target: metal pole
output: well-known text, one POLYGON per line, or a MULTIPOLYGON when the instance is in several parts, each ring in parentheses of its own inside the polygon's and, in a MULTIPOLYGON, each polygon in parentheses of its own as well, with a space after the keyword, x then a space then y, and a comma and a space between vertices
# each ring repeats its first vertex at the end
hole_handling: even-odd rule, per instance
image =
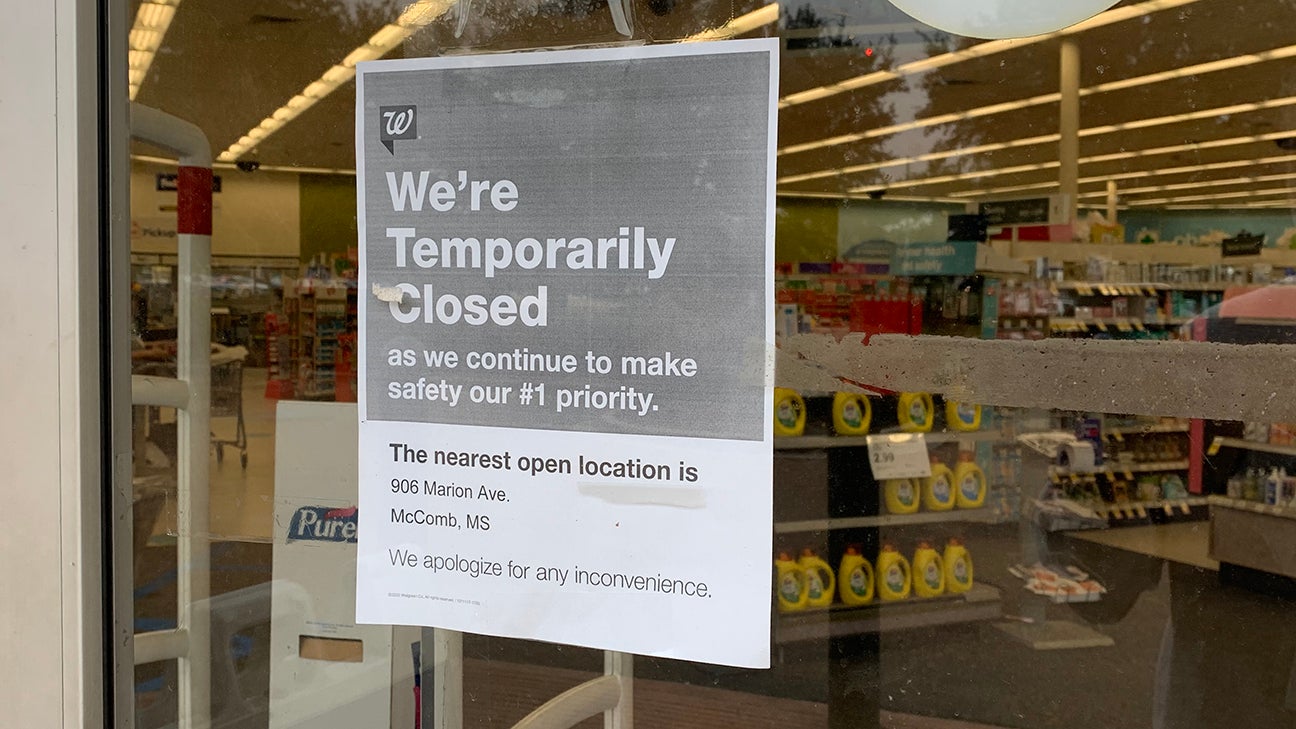
POLYGON ((1068 220, 1074 223, 1076 216, 1079 174, 1080 84, 1080 49, 1074 38, 1062 38, 1060 52, 1060 96, 1059 123, 1060 139, 1059 154, 1060 168, 1059 173, 1060 193, 1066 196, 1065 208, 1068 212, 1068 220))
POLYGON ((605 674, 617 677, 620 682, 620 697, 615 708, 605 714, 604 725, 606 729, 633 729, 633 664, 634 660, 632 654, 608 651, 605 654, 605 674))
POLYGON ((431 701, 432 723, 430 729, 461 729, 463 725, 463 634, 457 631, 441 629, 433 629, 433 664, 434 668, 431 701))

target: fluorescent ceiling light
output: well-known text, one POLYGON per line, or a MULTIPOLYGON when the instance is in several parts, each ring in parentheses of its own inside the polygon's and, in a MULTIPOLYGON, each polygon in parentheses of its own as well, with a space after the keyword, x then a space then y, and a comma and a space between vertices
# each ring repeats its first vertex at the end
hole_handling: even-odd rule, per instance
POLYGON ((1091 136, 1145 128, 1179 122, 1222 117, 1268 109, 1284 107, 1296 104, 1296 95, 1257 102, 1252 102, 1208 109, 1203 109, 1171 115, 1129 121, 1116 124, 1087 128, 1080 131, 1080 136, 1091 136))
MULTIPOLYGON (((262 165, 258 167, 258 172, 269 172, 299 174, 342 175, 355 175, 355 169, 330 168, 284 165, 262 165)), ((171 166, 178 166, 178 159, 144 155, 132 154, 131 159, 138 162, 171 166)), ((211 166, 215 169, 230 170, 237 170, 237 164, 230 162, 216 162, 211 166)))
POLYGON ((1253 159, 1247 159, 1188 165, 1149 171, 1138 171, 1105 175, 1086 178, 1081 178, 1080 183, 1087 184, 1100 182, 1104 183, 1109 180, 1132 179, 1151 176, 1165 176, 1179 174, 1186 174, 1203 171, 1210 171, 1262 165, 1296 162, 1296 155, 1284 155, 1253 159))
POLYGON ((134 101, 147 74, 173 19, 180 0, 145 0, 140 5, 128 37, 129 50, 128 59, 128 78, 129 98, 134 101))
POLYGON ((254 146, 280 129, 314 104, 354 78, 356 63, 380 58, 396 48, 417 31, 445 14, 458 0, 418 0, 405 8, 395 23, 384 26, 371 36, 366 43, 358 47, 322 74, 321 78, 308 84, 301 92, 290 99, 217 157, 221 162, 233 162, 251 150, 254 146))
POLYGON ((918 119, 903 123, 851 133, 814 141, 791 145, 778 150, 777 154, 782 156, 888 136, 908 131, 991 115, 1056 101, 1060 100, 1060 94, 1052 93, 1026 99, 996 104, 963 111, 918 119))
MULTIPOLYGON (((446 13, 458 0, 419 0, 405 8, 395 23, 386 25, 373 34, 364 45, 358 47, 323 73, 319 79, 309 84, 305 88, 219 155, 218 161, 232 162, 248 152, 256 145, 341 86, 354 78, 356 63, 378 59, 397 47, 419 29, 428 25, 446 13)), ((733 37, 777 21, 779 16, 779 4, 773 3, 733 19, 723 26, 687 37, 685 41, 704 41, 733 37)))
POLYGON ((778 183, 789 184, 810 180, 843 175, 910 164, 978 154, 1012 148, 1055 142, 1060 140, 1060 134, 1051 134, 1037 137, 1025 138, 1006 142, 992 143, 950 150, 933 152, 909 157, 895 158, 882 161, 849 166, 840 168, 786 176, 778 179, 778 183))
MULTIPOLYGON (((802 199, 824 199, 839 200, 843 199, 866 200, 875 200, 866 194, 848 194, 795 191, 775 191, 778 197, 802 199)), ((958 205, 966 205, 968 201, 955 198, 934 196, 897 196, 887 195, 885 201, 893 202, 944 203, 958 205)))
POLYGON ((1273 60, 1281 60, 1296 56, 1296 45, 1292 45, 1251 54, 1246 54, 1184 67, 1138 77, 1099 84, 1082 90, 1083 95, 1119 90, 1155 83, 1225 70, 1229 70, 1273 60))
MULTIPOLYGON (((1114 161, 1170 153, 1267 141, 1292 136, 1292 132, 1274 132, 1266 134, 1190 143, 1142 150, 1132 150, 1079 158, 1080 164, 1114 161)), ((900 188, 968 179, 977 179, 1030 170, 1026 165, 974 171, 958 174, 893 181, 886 185, 876 184, 851 188, 857 190, 878 189, 882 187, 900 188)), ((1162 124, 1173 123, 1179 116, 1169 116, 1137 121, 1141 127, 1153 126, 1152 121, 1162 124)), ((1296 96, 1265 102, 1269 108, 1277 106, 1296 105, 1296 96)), ((1201 114, 1207 118, 1217 115, 1218 110, 1201 110, 1201 114)), ((1058 161, 1039 163, 1044 168, 1054 168, 1059 166, 1058 161)), ((1120 173, 1137 176, 1143 173, 1120 173)), ((1086 136, 1087 130, 1081 130, 1081 136, 1086 136)), ((1118 179, 1118 175, 1103 179, 1118 179)))
MULTIPOLYGON (((1108 175, 1097 175, 1090 178, 1080 178, 1080 184, 1091 184, 1100 183, 1107 184, 1107 180, 1121 180, 1198 173, 1216 170, 1231 170, 1237 167, 1248 167, 1264 165, 1277 165, 1288 162, 1296 162, 1296 154, 1286 154, 1286 156, 1270 157, 1261 157, 1256 160, 1233 160, 1225 162, 1206 162, 1199 165, 1188 165, 1180 167, 1164 167, 1158 170, 1140 170, 1133 173, 1119 173, 1108 175)), ((983 197, 1013 192, 1023 192, 1032 189, 1049 189, 1059 187, 1058 180, 1049 180, 1045 182, 1011 185, 1011 187, 1001 187, 958 192, 951 192, 950 197, 967 198, 983 197)), ((1082 193, 1081 198, 1108 194, 1104 192, 1082 193)), ((1279 135, 1291 136, 1296 132, 1288 131, 1275 133, 1274 140, 1279 135)), ((1210 187, 1209 179, 1203 182, 1195 183, 1195 187, 1210 187)), ((1250 140, 1254 137, 1239 137, 1250 140)))
POLYGON ((1296 199, 1289 201, 1280 201, 1260 203, 1245 203, 1210 205, 1168 205, 1163 208, 1166 210, 1224 210, 1247 209, 1284 209, 1296 207, 1296 199))
POLYGON ((717 28, 694 34, 683 39, 684 42, 695 42, 720 40, 735 37, 752 31, 763 26, 775 23, 779 20, 780 7, 778 3, 771 3, 763 7, 732 19, 727 23, 717 28))
POLYGON ((1034 171, 1059 167, 1060 163, 1056 161, 1034 163, 1001 168, 984 171, 975 171, 899 181, 889 185, 869 185, 850 188, 850 192, 863 192, 876 191, 880 189, 903 189, 914 186, 937 184, 967 180, 979 179, 983 177, 1034 171))
POLYGON ((1058 32, 1018 39, 998 40, 977 44, 967 48, 900 65, 893 70, 872 72, 831 84, 787 95, 779 103, 780 108, 802 104, 892 80, 933 70, 965 61, 1032 45, 1041 42, 1144 16, 1151 13, 1191 4, 1198 0, 1151 0, 1147 2, 1112 9, 1058 32))
POLYGON ((952 197, 963 199, 983 198, 989 196, 1035 190, 1042 190, 1060 187, 1060 183, 1055 180, 1046 182, 1009 186, 979 190, 959 191, 950 193, 952 197))
POLYGON ((1206 194, 1128 201, 1131 206, 1142 206, 1159 205, 1171 203, 1206 201, 1225 199, 1235 199, 1255 197, 1266 197, 1279 195, 1284 196, 1290 196, 1296 200, 1296 187, 1284 187, 1264 190, 1251 190, 1227 193, 1206 194))
MULTIPOLYGON (((1240 177, 1223 179, 1199 180, 1191 182, 1122 189, 1117 191, 1122 196, 1139 194, 1169 192, 1183 190, 1196 190, 1206 187, 1218 187, 1290 180, 1296 180, 1296 174, 1284 174, 1240 177)), ((1081 193, 1079 197, 1099 197, 1107 195, 1105 191, 1094 191, 1096 192, 1081 193)))
MULTIPOLYGON (((794 154, 891 135, 903 132, 1060 102, 1060 91, 1013 101, 978 107, 958 112, 917 119, 908 122, 791 145, 778 150, 779 155, 794 154)), ((1121 90, 1159 83, 1169 80, 1242 67, 1273 60, 1280 60, 1296 57, 1296 44, 1257 53, 1244 55, 1086 87, 1079 91, 1081 97, 1117 90, 1121 90)), ((1081 132, 1081 136, 1138 128, 1127 123, 1092 128, 1081 132)), ((1237 113, 1256 110, 1251 103, 1222 108, 1219 113, 1237 113)), ((1181 115, 1184 121, 1204 116, 1181 115)))

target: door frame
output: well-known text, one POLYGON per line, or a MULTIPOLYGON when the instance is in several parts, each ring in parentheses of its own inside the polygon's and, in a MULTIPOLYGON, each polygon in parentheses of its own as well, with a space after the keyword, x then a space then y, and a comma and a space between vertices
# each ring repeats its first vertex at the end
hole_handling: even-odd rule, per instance
POLYGON ((103 265, 111 228, 124 228, 125 218, 109 226, 107 201, 120 186, 109 179, 105 143, 109 110, 99 102, 116 92, 105 81, 119 74, 125 111, 125 36, 109 9, 125 12, 121 0, 52 0, 40 3, 1 0, 7 21, 0 25, 0 98, 18 102, 0 104, 0 127, 6 131, 4 166, 18 174, 0 175, 0 214, 7 223, 2 245, 6 264, 0 268, 0 298, 6 353, 0 378, 0 432, 5 504, 0 536, 0 583, 12 587, 0 601, 0 653, 23 658, 0 667, 0 700, 10 723, 34 727, 102 727, 112 720, 111 672, 107 665, 105 588, 112 576, 104 561, 109 533, 105 529, 106 491, 113 465, 129 469, 130 463, 112 458, 105 425, 106 321, 112 307, 103 295, 110 271, 103 265), (103 39, 113 33, 121 35, 120 64, 107 64, 103 39))

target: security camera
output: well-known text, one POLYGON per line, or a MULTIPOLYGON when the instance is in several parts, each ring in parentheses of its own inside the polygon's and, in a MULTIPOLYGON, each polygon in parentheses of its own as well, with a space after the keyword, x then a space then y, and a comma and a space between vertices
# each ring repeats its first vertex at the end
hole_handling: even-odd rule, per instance
POLYGON ((884 189, 880 189, 867 192, 868 197, 873 200, 880 200, 885 196, 887 191, 884 189))
POLYGON ((236 167, 243 172, 254 172, 260 168, 260 163, 256 161, 244 160, 236 161, 236 167))

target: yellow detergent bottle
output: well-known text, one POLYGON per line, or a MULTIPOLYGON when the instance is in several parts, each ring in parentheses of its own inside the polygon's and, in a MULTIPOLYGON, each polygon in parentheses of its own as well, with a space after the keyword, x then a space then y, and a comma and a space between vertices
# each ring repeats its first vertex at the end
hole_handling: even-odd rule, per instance
POLYGON ((806 609, 808 602, 808 594, 806 588, 805 572, 787 553, 780 553, 775 562, 777 574, 777 602, 779 611, 785 613, 802 611, 806 609))
POLYGON ((855 393, 836 392, 834 396, 833 407, 833 418, 834 430, 837 435, 849 436, 867 435, 871 420, 871 405, 867 396, 855 393))
POLYGON ((785 388, 774 388, 774 435, 779 436, 799 436, 804 434, 806 419, 806 410, 804 400, 796 391, 785 388))
POLYGON ((890 544, 883 546, 876 563, 877 594, 882 601, 892 601, 903 600, 909 596, 911 589, 911 572, 909 562, 890 544))
POLYGON ((952 594, 960 594, 969 591, 973 584, 973 562, 969 552, 959 539, 951 538, 946 547, 943 558, 946 578, 946 590, 952 594))
POLYGON ((979 430, 981 425, 981 406, 968 404, 947 400, 945 404, 946 422, 948 428, 955 431, 970 432, 979 430))
POLYGON ((831 605, 836 587, 836 581, 834 573, 830 565, 815 554, 813 550, 807 548, 803 550, 798 565, 804 572, 807 589, 807 606, 811 608, 825 608, 831 605))
POLYGON ((875 598, 875 576, 872 567, 855 546, 849 546, 843 555, 838 572, 838 591, 842 603, 851 606, 867 605, 875 598))
POLYGON ((930 432, 933 426, 934 416, 934 404, 932 396, 927 393, 914 393, 907 392, 899 394, 898 417, 901 430, 908 432, 930 432))
POLYGON ((987 490, 986 478, 983 471, 974 461, 974 454, 969 451, 960 452, 959 461, 953 473, 953 482, 956 486, 956 506, 961 509, 973 509, 982 507, 985 501, 987 490))
POLYGON ((953 472, 933 455, 931 459, 931 475, 922 480, 922 498, 924 507, 930 511, 946 511, 954 508, 956 501, 954 485, 955 481, 953 472))
POLYGON ((885 504, 889 513, 894 514, 913 514, 919 510, 920 502, 920 486, 912 479, 890 479, 883 482, 883 488, 885 504))
POLYGON ((914 594, 920 597, 939 597, 945 594, 945 561, 941 559, 940 553, 933 549, 931 545, 926 542, 919 542, 918 551, 914 553, 913 565, 914 577, 914 594))

